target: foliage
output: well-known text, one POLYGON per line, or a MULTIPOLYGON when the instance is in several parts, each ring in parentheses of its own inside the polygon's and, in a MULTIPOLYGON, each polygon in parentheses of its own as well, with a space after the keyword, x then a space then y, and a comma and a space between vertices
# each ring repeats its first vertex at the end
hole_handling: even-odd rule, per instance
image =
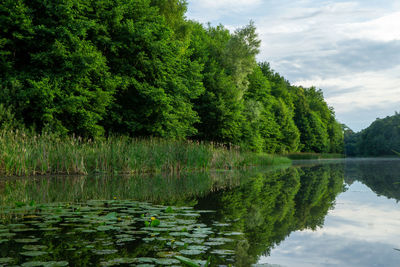
POLYGON ((11 129, 26 127, 39 133, 46 132, 100 139, 115 134, 137 137, 160 137, 178 140, 189 139, 222 143, 228 147, 240 146, 242 150, 271 153, 298 152, 320 152, 341 153, 343 149, 343 134, 332 109, 325 103, 321 90, 293 86, 266 63, 257 64, 256 57, 259 52, 260 42, 253 22, 232 32, 223 26, 205 25, 186 19, 187 2, 182 0, 59 0, 51 2, 40 0, 5 0, 0 6, 0 71, 5 74, 0 77, 0 127, 11 129))
POLYGON ((355 133, 348 129, 345 136, 346 150, 346 154, 350 156, 391 156, 397 154, 393 151, 400 151, 400 114, 396 113, 395 115, 387 117, 383 119, 377 119, 367 128, 358 133, 355 133))

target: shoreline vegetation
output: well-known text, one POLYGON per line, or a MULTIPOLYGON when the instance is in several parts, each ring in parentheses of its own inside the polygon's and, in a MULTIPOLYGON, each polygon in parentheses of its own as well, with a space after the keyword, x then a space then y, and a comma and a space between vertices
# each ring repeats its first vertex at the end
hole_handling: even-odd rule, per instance
POLYGON ((116 174, 132 174, 168 172, 173 173, 197 171, 240 169, 256 166, 263 166, 290 163, 289 158, 263 153, 245 152, 236 147, 228 149, 224 146, 216 143, 191 141, 183 141, 154 138, 147 138, 143 139, 120 136, 114 136, 102 139, 86 140, 79 137, 71 136, 62 137, 52 134, 36 134, 15 130, 0 131, 0 176, 26 176, 58 174, 81 175, 97 173, 116 174))
POLYGON ((291 160, 313 160, 328 159, 332 159, 345 158, 345 156, 344 154, 336 153, 320 153, 302 152, 298 152, 296 153, 292 153, 282 154, 281 156, 289 158, 291 160))

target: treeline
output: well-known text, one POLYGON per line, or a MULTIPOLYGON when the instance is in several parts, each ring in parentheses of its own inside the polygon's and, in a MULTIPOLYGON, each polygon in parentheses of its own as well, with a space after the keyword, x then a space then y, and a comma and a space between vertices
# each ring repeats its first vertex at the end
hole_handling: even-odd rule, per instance
POLYGON ((400 152, 400 114, 396 112, 394 116, 387 116, 386 118, 382 119, 377 118, 369 127, 357 133, 353 132, 352 130, 347 128, 345 131, 345 153, 349 156, 387 156, 394 155, 398 152, 400 152))
POLYGON ((33 0, 3 0, 0 7, 0 127, 5 128, 27 127, 39 132, 55 132, 62 135, 73 134, 88 138, 119 134, 140 137, 151 136, 178 139, 188 138, 236 145, 249 150, 271 152, 343 152, 343 137, 341 125, 335 120, 334 111, 326 105, 321 90, 293 86, 281 76, 270 68, 269 63, 256 63, 260 43, 253 23, 239 29, 232 33, 222 26, 208 26, 186 19, 185 15, 187 4, 184 0, 58 0, 53 1, 33 0))

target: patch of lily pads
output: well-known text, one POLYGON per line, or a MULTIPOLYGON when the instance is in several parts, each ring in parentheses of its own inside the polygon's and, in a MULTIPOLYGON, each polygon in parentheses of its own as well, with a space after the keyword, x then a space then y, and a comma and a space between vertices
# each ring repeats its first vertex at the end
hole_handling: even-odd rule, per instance
MULTIPOLYGON (((106 266, 132 265, 137 266, 181 266, 181 262, 175 257, 187 258, 199 266, 205 263, 209 255, 226 258, 233 255, 235 237, 243 234, 228 231, 229 223, 221 223, 213 221, 209 226, 201 221, 202 214, 213 214, 215 211, 197 211, 190 207, 168 207, 141 202, 123 200, 119 201, 115 200, 106 201, 95 200, 84 203, 53 203, 48 205, 30 206, 24 210, 24 206, 17 207, 14 212, 19 214, 16 219, 0 228, 0 251, 4 251, 5 245, 10 253, 0 260, 0 265, 15 264, 22 266, 80 266, 79 259, 90 259, 89 265, 106 266), (20 255, 17 259, 14 255, 20 255)), ((13 215, 13 210, 9 209, 9 214, 13 215)))

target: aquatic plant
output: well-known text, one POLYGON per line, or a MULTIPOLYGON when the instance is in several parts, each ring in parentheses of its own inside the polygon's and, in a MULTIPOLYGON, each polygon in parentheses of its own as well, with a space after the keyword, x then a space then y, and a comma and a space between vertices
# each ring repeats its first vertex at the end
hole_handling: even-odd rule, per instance
POLYGON ((206 210, 196 210, 190 207, 173 207, 173 212, 167 213, 165 206, 127 200, 114 200, 98 201, 92 200, 85 203, 53 203, 36 205, 32 208, 28 205, 11 207, 3 210, 3 214, 9 214, 11 219, 7 220, 0 217, 0 249, 3 253, 0 259, 0 265, 5 264, 27 266, 114 266, 122 264, 147 264, 161 266, 181 263, 191 267, 209 266, 210 261, 223 262, 229 259, 233 260, 233 250, 236 238, 226 238, 228 231, 221 231, 221 226, 209 227, 200 220, 201 214, 213 212, 206 210), (154 225, 143 225, 143 222, 155 222, 159 219, 159 228, 154 225), (221 242, 212 242, 217 239, 221 242), (230 254, 225 253, 230 250, 230 254))
POLYGON ((111 136, 106 139, 86 140, 75 136, 63 137, 46 133, 40 135, 23 131, 5 131, 0 131, 0 175, 13 176, 41 175, 50 174, 77 174, 100 173, 143 173, 166 172, 175 173, 201 170, 243 168, 256 165, 268 165, 290 161, 284 158, 263 154, 244 153, 237 148, 228 149, 220 144, 178 140, 170 140, 155 138, 141 139, 122 136, 111 136))

